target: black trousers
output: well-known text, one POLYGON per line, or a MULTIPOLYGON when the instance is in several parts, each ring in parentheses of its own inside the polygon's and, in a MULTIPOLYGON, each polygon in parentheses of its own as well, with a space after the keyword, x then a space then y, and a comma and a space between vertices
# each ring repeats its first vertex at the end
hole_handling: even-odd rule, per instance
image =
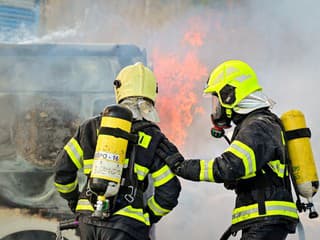
POLYGON ((125 232, 120 230, 103 227, 100 227, 83 223, 80 222, 79 228, 80 232, 80 239, 83 240, 137 240, 125 232))
POLYGON ((285 240, 289 232, 285 224, 277 224, 279 225, 274 224, 276 225, 253 226, 249 228, 245 229, 242 230, 242 236, 240 240, 285 240))

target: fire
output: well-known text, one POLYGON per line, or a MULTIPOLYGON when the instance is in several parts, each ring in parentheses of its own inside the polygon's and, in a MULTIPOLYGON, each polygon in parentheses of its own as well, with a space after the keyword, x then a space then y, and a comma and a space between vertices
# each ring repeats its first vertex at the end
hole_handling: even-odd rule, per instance
POLYGON ((158 80, 159 86, 159 93, 157 101, 157 106, 160 117, 160 126, 161 128, 168 138, 180 147, 184 146, 187 136, 187 130, 196 114, 203 113, 204 111, 202 107, 197 105, 202 94, 201 89, 208 74, 207 68, 200 62, 197 52, 197 48, 202 47, 204 34, 193 29, 185 33, 182 42, 187 50, 181 55, 174 53, 166 53, 159 49, 154 49, 152 54, 153 68, 155 74, 158 80))

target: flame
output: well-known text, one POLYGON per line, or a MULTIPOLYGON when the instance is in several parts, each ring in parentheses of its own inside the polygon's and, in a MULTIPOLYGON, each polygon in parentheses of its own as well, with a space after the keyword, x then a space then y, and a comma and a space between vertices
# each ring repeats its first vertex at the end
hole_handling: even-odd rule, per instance
POLYGON ((187 136, 187 128, 192 124, 193 118, 197 114, 203 114, 204 112, 203 108, 197 105, 199 101, 199 96, 202 96, 202 90, 198 89, 204 85, 204 81, 208 76, 207 68, 201 63, 198 56, 197 49, 202 46, 203 42, 204 34, 196 30, 197 28, 193 28, 185 33, 182 42, 187 50, 184 54, 172 53, 167 53, 159 49, 155 48, 152 53, 153 69, 158 81, 159 87, 159 94, 157 100, 157 107, 160 117, 160 126, 162 130, 168 138, 180 147, 181 147, 185 144, 187 136))
POLYGON ((189 21, 190 29, 190 30, 185 33, 182 41, 184 44, 188 44, 193 47, 197 47, 199 48, 203 45, 206 31, 203 24, 202 24, 200 19, 198 19, 194 18, 189 21))

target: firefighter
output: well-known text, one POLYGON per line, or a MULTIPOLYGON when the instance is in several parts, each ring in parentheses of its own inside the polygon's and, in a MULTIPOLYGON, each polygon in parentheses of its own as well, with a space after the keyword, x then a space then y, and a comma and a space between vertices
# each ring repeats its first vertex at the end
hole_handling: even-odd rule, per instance
POLYGON ((156 124, 159 120, 155 105, 157 90, 156 78, 150 69, 139 62, 135 64, 127 66, 120 71, 114 83, 116 103, 129 109, 133 116, 132 131, 139 137, 136 145, 134 157, 132 155, 133 143, 129 142, 126 156, 130 165, 130 158, 134 158, 134 169, 123 169, 121 185, 109 214, 102 217, 93 216, 97 205, 97 198, 89 185, 90 178, 102 114, 89 119, 79 126, 75 134, 65 146, 57 158, 55 169, 55 186, 62 197, 67 200, 71 211, 76 213, 78 219, 81 239, 126 240, 149 240, 151 227, 172 210, 177 204, 181 188, 179 180, 166 164, 164 158, 169 157, 174 158, 181 157, 176 147, 169 141, 156 124), (77 173, 81 168, 87 179, 83 189, 79 188, 77 173), (130 177, 126 177, 131 170, 136 181, 130 182, 130 177))
POLYGON ((293 200, 288 173, 288 166, 283 129, 279 118, 270 110, 274 102, 264 94, 254 71, 247 63, 237 60, 229 60, 218 65, 211 73, 203 93, 210 96, 212 102, 211 119, 213 124, 212 133, 214 137, 226 137, 223 130, 231 127, 234 122, 234 130, 228 146, 221 155, 210 160, 192 159, 183 161, 182 158, 166 158, 167 163, 173 171, 179 176, 192 181, 203 181, 223 183, 226 188, 234 190, 236 194, 235 207, 232 214, 232 224, 222 239, 226 239, 233 233, 242 230, 242 240, 258 240, 275 239, 280 240, 285 239, 289 233, 294 233, 299 220, 296 207, 293 200))

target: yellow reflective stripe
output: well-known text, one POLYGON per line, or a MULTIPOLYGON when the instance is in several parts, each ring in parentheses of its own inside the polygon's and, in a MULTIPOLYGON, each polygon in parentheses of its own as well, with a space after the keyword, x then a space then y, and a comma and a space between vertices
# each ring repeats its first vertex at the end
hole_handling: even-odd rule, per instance
POLYGON ((76 178, 74 182, 67 184, 60 184, 55 182, 54 184, 58 192, 59 191, 61 193, 69 193, 75 190, 78 184, 78 179, 76 178))
POLYGON ((152 197, 148 199, 148 203, 147 203, 149 207, 156 216, 163 216, 169 213, 172 210, 166 209, 162 207, 155 201, 154 196, 152 196, 152 197))
POLYGON ((268 164, 273 171, 274 172, 276 173, 278 177, 283 178, 284 176, 285 169, 285 165, 280 162, 280 160, 274 160, 269 162, 268 163, 268 164))
POLYGON ((232 153, 236 156, 242 160, 245 170, 245 175, 241 178, 248 178, 254 176, 256 171, 256 163, 254 151, 248 146, 245 144, 237 140, 236 140, 231 143, 231 144, 227 149, 226 151, 228 151, 232 153))
POLYGON ((149 169, 143 166, 136 163, 135 163, 134 167, 134 171, 137 175, 139 181, 143 181, 149 172, 149 169))
POLYGON ((125 158, 124 161, 124 163, 123 168, 127 168, 129 163, 129 158, 125 158))
POLYGON ((64 149, 68 154, 71 159, 78 169, 81 169, 83 164, 82 162, 83 158, 83 151, 82 149, 75 138, 71 138, 67 144, 65 145, 64 149))
POLYGON ((84 174, 90 174, 91 172, 92 167, 93 163, 93 159, 85 159, 83 160, 84 166, 83 168, 84 174))
POLYGON ((76 211, 92 211, 93 213, 94 209, 92 205, 89 201, 88 199, 79 199, 79 200, 76 207, 76 211))
POLYGON ((282 201, 265 201, 266 209, 266 214, 260 215, 259 216, 258 203, 247 206, 245 206, 238 208, 234 209, 232 217, 232 224, 234 224, 252 219, 261 217, 270 216, 285 216, 293 218, 298 219, 298 215, 295 203, 282 201))
POLYGON ((139 136, 138 145, 145 148, 149 148, 148 147, 150 143, 152 138, 151 136, 146 134, 143 132, 138 132, 139 136))
POLYGON ((208 161, 204 160, 200 160, 200 175, 199 177, 200 181, 205 181, 214 182, 213 170, 213 166, 214 160, 210 160, 208 161))
POLYGON ((134 207, 130 206, 131 205, 127 206, 114 213, 114 215, 121 215, 129 217, 137 220, 141 222, 142 222, 148 226, 150 226, 149 214, 147 213, 143 213, 143 210, 139 208, 133 208, 134 207))
POLYGON ((152 173, 152 177, 154 181, 154 186, 157 187, 162 185, 166 183, 172 179, 172 178, 176 176, 173 174, 168 166, 169 165, 164 165, 163 167, 156 171, 157 172, 152 173))

